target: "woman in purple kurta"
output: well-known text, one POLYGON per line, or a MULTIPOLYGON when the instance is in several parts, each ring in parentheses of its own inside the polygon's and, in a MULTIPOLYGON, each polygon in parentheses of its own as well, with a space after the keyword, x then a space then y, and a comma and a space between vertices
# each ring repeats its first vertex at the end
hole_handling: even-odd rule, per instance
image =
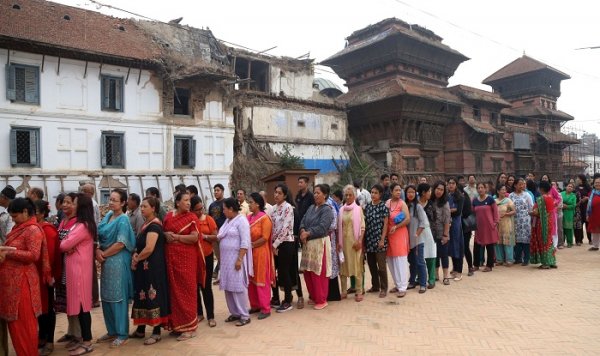
POLYGON ((486 268, 482 271, 489 272, 493 269, 495 257, 495 246, 499 239, 497 227, 499 219, 498 209, 495 200, 487 194, 486 186, 482 183, 477 183, 477 190, 480 195, 473 200, 472 207, 476 217, 477 226, 475 233, 474 260, 475 270, 478 270, 482 260, 483 249, 487 250, 487 259, 486 268))
POLYGON ((250 230, 248 220, 246 217, 239 213, 240 208, 237 200, 232 198, 224 199, 223 206, 223 212, 227 218, 225 222, 221 227, 217 236, 219 241, 220 255, 220 289, 224 290, 228 308, 231 315, 224 321, 229 322, 237 321, 236 326, 243 326, 250 323, 250 319, 248 309, 248 290, 249 276, 253 276, 253 268, 250 230))

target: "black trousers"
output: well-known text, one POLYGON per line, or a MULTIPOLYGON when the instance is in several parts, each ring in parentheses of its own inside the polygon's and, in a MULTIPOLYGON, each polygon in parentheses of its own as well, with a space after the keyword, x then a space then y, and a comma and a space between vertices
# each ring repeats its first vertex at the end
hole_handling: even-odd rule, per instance
POLYGON ((92 340, 91 324, 92 324, 90 312, 83 312, 83 309, 80 309, 80 314, 79 312, 78 318, 80 325, 82 337, 83 341, 87 342, 92 340))
POLYGON ((471 252, 470 246, 471 232, 466 232, 463 234, 464 238, 464 253, 467 264, 469 269, 473 269, 473 256, 471 252))
POLYGON ((48 343, 54 343, 54 337, 56 322, 56 314, 54 308, 54 287, 47 287, 48 291, 48 313, 42 314, 38 317, 38 325, 39 329, 38 338, 40 340, 46 341, 48 343))
POLYGON ((475 243, 474 248, 474 266, 479 267, 481 263, 482 259, 482 255, 484 250, 487 252, 486 267, 493 268, 495 261, 495 248, 496 244, 478 245, 480 244, 475 243))
MULTIPOLYGON (((290 242, 283 242, 278 246, 276 259, 275 259, 277 271, 277 286, 284 289, 284 303, 292 303, 292 290, 298 286, 299 280, 297 257, 297 246, 295 242, 288 241, 290 242)), ((273 300, 279 300, 279 293, 276 287, 273 289, 273 300)))
POLYGON ((214 269, 214 253, 209 254, 211 255, 205 256, 206 268, 206 277, 204 287, 198 286, 198 304, 197 311, 198 315, 204 315, 203 312, 202 302, 204 301, 204 304, 206 308, 206 315, 207 319, 214 319, 214 297, 212 289, 212 277, 214 269))

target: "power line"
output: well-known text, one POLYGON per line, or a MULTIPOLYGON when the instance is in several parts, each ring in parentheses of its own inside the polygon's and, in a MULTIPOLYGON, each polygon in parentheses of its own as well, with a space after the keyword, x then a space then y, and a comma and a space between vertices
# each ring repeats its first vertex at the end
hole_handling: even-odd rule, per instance
MULTIPOLYGON (((490 42, 499 46, 509 49, 518 53, 521 53, 522 51, 505 43, 499 41, 454 23, 436 15, 430 12, 417 7, 402 0, 392 0, 395 2, 410 8, 458 29, 490 42)), ((544 59, 540 59, 549 64, 553 66, 566 68, 569 72, 578 74, 590 77, 597 80, 600 80, 600 77, 592 74, 587 73, 565 66, 553 64, 552 61, 547 61, 544 59)), ((595 47, 587 47, 577 49, 591 49, 600 48, 600 46, 595 47)))

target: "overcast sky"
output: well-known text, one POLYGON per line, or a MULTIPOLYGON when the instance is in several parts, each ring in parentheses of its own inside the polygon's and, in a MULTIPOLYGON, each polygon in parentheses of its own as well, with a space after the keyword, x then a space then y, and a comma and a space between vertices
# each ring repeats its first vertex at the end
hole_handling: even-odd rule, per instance
MULTIPOLYGON (((571 79, 562 82, 562 95, 557 104, 558 108, 574 116, 575 122, 567 124, 581 130, 600 134, 600 109, 595 105, 600 103, 600 49, 574 50, 583 47, 600 46, 600 4, 594 1, 535 1, 425 0, 318 1, 314 0, 292 1, 231 0, 198 1, 98 0, 104 4, 111 5, 158 20, 166 21, 183 16, 182 24, 198 27, 209 27, 217 38, 260 51, 276 46, 269 54, 283 56, 298 57, 308 52, 317 63, 343 49, 346 37, 354 31, 389 17, 395 17, 430 29, 443 38, 444 43, 466 55, 470 60, 460 65, 456 73, 450 80, 450 85, 463 84, 489 90, 481 81, 494 72, 525 53, 570 75, 571 79)), ((129 14, 93 4, 88 0, 60 0, 61 3, 99 11, 119 17, 135 17, 129 14)), ((316 76, 332 78, 331 69, 316 66, 316 76)))

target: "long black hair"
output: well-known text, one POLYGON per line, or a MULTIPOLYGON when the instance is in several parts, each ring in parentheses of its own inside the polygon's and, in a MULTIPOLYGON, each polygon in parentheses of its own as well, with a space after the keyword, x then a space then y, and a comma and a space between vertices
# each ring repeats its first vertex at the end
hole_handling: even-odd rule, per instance
POLYGON ((285 201, 291 205, 291 206, 295 207, 295 205, 294 200, 293 200, 289 191, 289 189, 286 184, 282 183, 278 183, 280 184, 277 184, 274 190, 275 190, 278 188, 280 188, 285 196, 285 201))
POLYGON ((48 218, 50 211, 49 203, 47 201, 39 199, 34 202, 34 205, 37 213, 43 214, 44 218, 48 218))
POLYGON ((226 198, 223 202, 224 207, 225 207, 234 211, 239 211, 241 210, 239 202, 235 198, 229 197, 230 198, 226 198))
POLYGON ((95 241, 97 238, 97 227, 95 219, 93 204, 92 199, 80 192, 77 196, 77 205, 76 212, 77 222, 81 223, 85 225, 88 231, 95 241))
POLYGON ((432 186, 433 192, 432 190, 431 200, 436 203, 437 203, 438 207, 442 207, 447 203, 448 199, 448 194, 445 182, 441 180, 439 180, 432 186), (439 198, 436 197, 435 192, 435 191, 439 185, 440 187, 440 185, 444 187, 444 191, 443 195, 439 198))
POLYGON ((404 193, 405 201, 410 211, 414 211, 418 202, 417 192, 417 188, 413 185, 409 185, 404 189, 404 193), (415 198, 412 200, 414 201, 409 202, 408 198, 408 194, 407 194, 409 189, 413 189, 415 192, 415 198))

